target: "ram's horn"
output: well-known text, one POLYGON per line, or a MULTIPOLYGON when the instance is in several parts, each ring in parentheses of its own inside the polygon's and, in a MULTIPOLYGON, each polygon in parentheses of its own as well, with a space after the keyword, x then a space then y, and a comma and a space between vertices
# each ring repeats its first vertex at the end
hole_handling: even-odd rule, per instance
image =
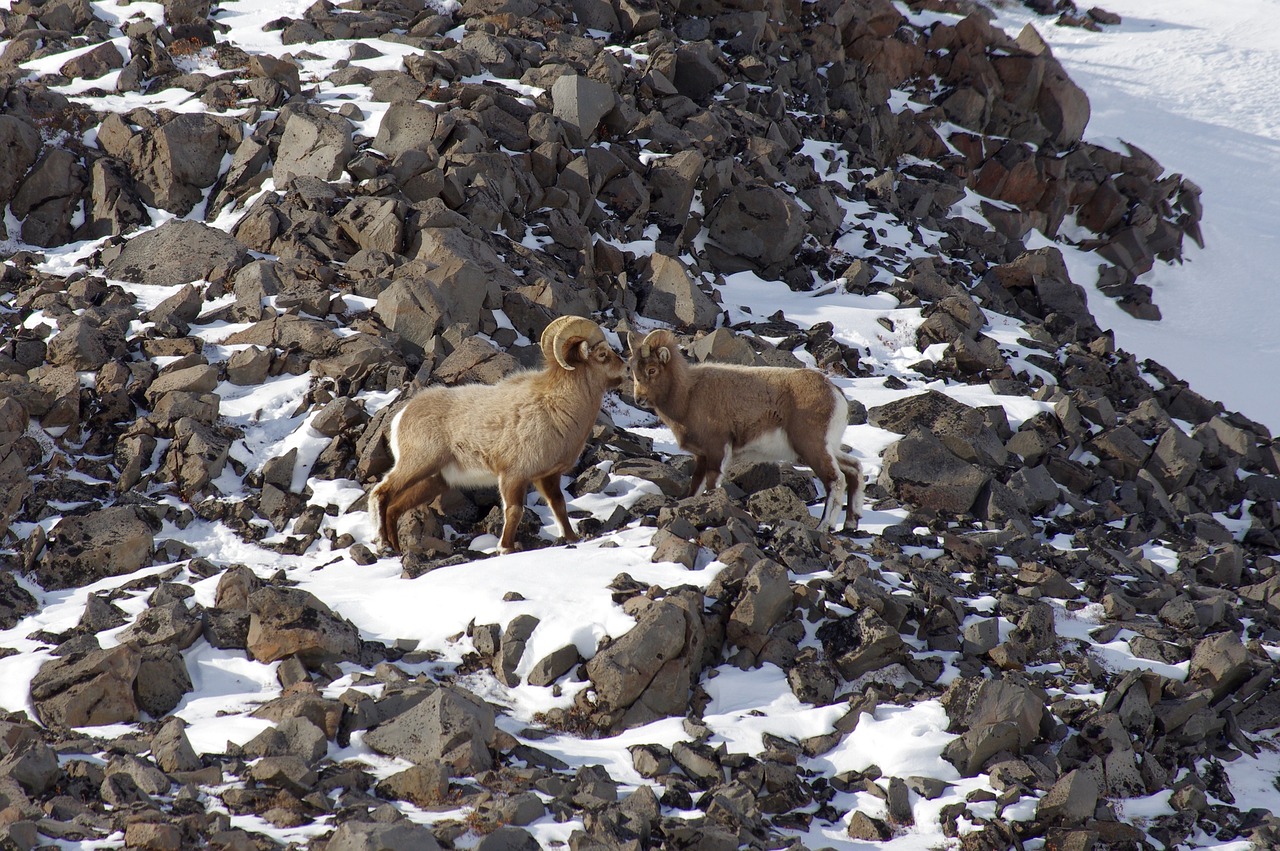
POLYGON ((563 316, 556 319, 548 325, 542 334, 539 344, 548 363, 553 360, 566 370, 571 371, 575 368, 564 360, 564 342, 574 337, 579 337, 594 343, 602 341, 604 337, 603 332, 595 322, 587 318, 575 316, 563 316))

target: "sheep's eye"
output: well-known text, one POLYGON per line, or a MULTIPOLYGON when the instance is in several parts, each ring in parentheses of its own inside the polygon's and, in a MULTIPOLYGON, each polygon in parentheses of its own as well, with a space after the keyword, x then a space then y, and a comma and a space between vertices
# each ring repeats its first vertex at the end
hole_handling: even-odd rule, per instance
POLYGON ((658 371, 656 367, 650 367, 646 370, 646 374, 651 377, 656 376, 658 371))

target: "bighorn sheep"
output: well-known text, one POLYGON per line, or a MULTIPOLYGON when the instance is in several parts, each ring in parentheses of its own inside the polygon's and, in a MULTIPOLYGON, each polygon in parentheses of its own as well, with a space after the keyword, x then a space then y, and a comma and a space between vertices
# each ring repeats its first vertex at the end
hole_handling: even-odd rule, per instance
POLYGON ((559 477, 578 461, 607 390, 618 387, 626 374, 626 364, 606 341, 602 329, 590 319, 568 316, 555 319, 543 332, 540 343, 547 365, 541 370, 521 371, 495 384, 428 388, 418 393, 391 421, 389 441, 395 464, 372 492, 369 505, 382 541, 399 552, 398 520, 412 507, 432 501, 449 487, 497 486, 505 515, 498 552, 512 551, 528 488, 532 482, 552 510, 561 536, 570 541, 578 539, 569 523, 559 477))
POLYGON ((843 498, 847 493, 845 529, 855 529, 862 514, 864 483, 860 462, 841 449, 841 438, 847 423, 848 403, 842 392, 817 370, 689 363, 680 352, 672 332, 658 329, 643 337, 631 332, 628 337, 636 402, 652 407, 674 434, 678 445, 696 458, 690 495, 715 487, 722 471, 734 460, 799 461, 809 466, 828 492, 820 528, 829 530, 843 498))

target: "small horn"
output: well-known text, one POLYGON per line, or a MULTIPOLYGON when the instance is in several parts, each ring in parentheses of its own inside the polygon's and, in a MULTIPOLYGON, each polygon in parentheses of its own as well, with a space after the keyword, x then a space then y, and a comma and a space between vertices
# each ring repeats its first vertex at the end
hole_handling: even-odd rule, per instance
POLYGON ((540 340, 540 345, 547 363, 554 361, 567 371, 571 371, 576 368, 565 361, 563 351, 563 342, 573 336, 582 337, 594 343, 604 339, 603 332, 595 322, 587 318, 575 316, 563 316, 556 319, 545 328, 540 340))

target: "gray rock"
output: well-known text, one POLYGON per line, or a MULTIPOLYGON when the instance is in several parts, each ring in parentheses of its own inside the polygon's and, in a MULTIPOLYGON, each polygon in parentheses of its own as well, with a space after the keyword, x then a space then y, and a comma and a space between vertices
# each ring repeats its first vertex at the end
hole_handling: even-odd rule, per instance
POLYGON ((705 156, 696 150, 688 149, 655 161, 648 176, 650 195, 650 209, 662 223, 668 226, 684 225, 688 218, 694 193, 705 164, 705 156))
POLYGON ((670 563, 681 564, 687 569, 692 570, 696 564, 700 548, 697 544, 667 529, 659 529, 654 535, 650 542, 654 547, 654 552, 650 559, 654 563, 670 563))
POLYGON ((40 796, 50 789, 62 776, 57 754, 52 748, 40 741, 29 741, 8 752, 0 762, 0 776, 15 782, 29 795, 40 796))
POLYGON ((59 70, 62 75, 75 79, 95 80, 114 70, 124 67, 124 58, 117 47, 112 42, 104 42, 64 63, 59 70))
POLYGON ((968 513, 990 477, 983 469, 959 459, 931 432, 917 428, 886 450, 878 484, 896 498, 925 508, 959 514, 968 513))
POLYGON ((795 492, 788 487, 782 484, 750 494, 747 501, 748 511, 761 523, 774 525, 786 521, 794 522, 806 526, 816 527, 817 520, 811 516, 807 505, 795 492))
POLYGON ((531 668, 527 678, 528 684, 534 686, 549 686, 561 677, 567 674, 579 664, 581 657, 575 645, 567 645, 538 660, 531 668))
POLYGON ((525 644, 540 622, 538 618, 528 614, 516 616, 502 633, 497 653, 493 660, 493 668, 495 675, 500 682, 509 687, 517 686, 520 681, 516 671, 524 654, 525 644))
POLYGON ((0 116, 0 149, 5 151, 6 155, 0 163, 0 205, 7 204, 13 197, 28 171, 35 163, 40 154, 42 145, 39 132, 27 122, 13 115, 5 114, 0 116))
POLYGON ((198 770, 202 765, 185 732, 185 722, 178 718, 171 718, 162 725, 157 733, 152 737, 151 746, 152 755, 160 769, 168 773, 198 770))
POLYGON ((593 137, 600 122, 614 107, 615 92, 608 85, 578 74, 565 74, 558 78, 550 89, 553 106, 553 114, 567 126, 577 131, 579 139, 585 142, 593 137))
POLYGON ((586 665, 587 675, 595 688, 598 714, 603 726, 616 727, 633 726, 686 711, 689 691, 702 667, 706 634, 701 620, 702 596, 682 592, 657 601, 635 600, 628 603, 638 624, 599 652, 586 665))
POLYGON ((520 827, 514 826, 502 826, 485 836, 476 847, 477 851, 538 851, 542 846, 532 834, 520 827))
POLYGON ((449 770, 441 761, 428 765, 414 765, 387 778, 376 786, 378 796, 407 801, 421 808, 427 808, 441 805, 446 801, 449 789, 449 770))
MULTIPOLYGON (((223 157, 228 150, 227 135, 218 122, 208 115, 194 113, 177 115, 149 135, 145 134, 143 144, 129 149, 128 160, 136 177, 140 197, 147 205, 161 208, 182 216, 190 212, 203 198, 205 189, 212 186, 219 177, 223 157)), ((189 242, 182 253, 189 255, 198 247, 189 242)), ((169 281, 164 283, 189 282, 194 277, 181 281, 169 281)), ((189 263, 195 258, 184 258, 189 263)))
POLYGON ((259 346, 250 346, 233 353, 228 359, 226 366, 227 380, 232 384, 243 386, 255 386, 261 384, 267 377, 272 361, 271 353, 259 346))
POLYGON ((1227 632, 1205 638, 1197 643, 1191 659, 1188 680, 1202 687, 1211 689, 1216 699, 1228 693, 1249 677, 1252 670, 1249 654, 1236 633, 1227 632))
POLYGON ((200 636, 202 629, 202 609, 198 606, 191 610, 184 601, 174 601, 163 605, 150 607, 142 612, 131 626, 122 632, 119 637, 120 641, 133 644, 137 646, 164 645, 180 650, 186 649, 200 636))
POLYGON ((172 220, 127 242, 117 257, 109 262, 106 271, 107 277, 142 284, 171 285, 203 280, 216 281, 226 279, 249 259, 245 246, 224 232, 191 220, 172 220))
POLYGON ((786 569, 774 561, 765 559, 756 563, 748 572, 743 582, 741 595, 730 616, 726 631, 727 637, 737 645, 758 652, 766 641, 770 630, 794 609, 794 597, 786 569))
POLYGON ((1101 790, 1093 774, 1085 769, 1075 769, 1064 774, 1040 800, 1036 810, 1036 821, 1049 825, 1078 825, 1093 817, 1101 790))
POLYGON ((40 721, 46 725, 79 726, 96 726, 120 722, 133 722, 139 720, 139 709, 135 701, 134 686, 141 660, 140 652, 126 644, 107 650, 94 650, 82 655, 55 658, 44 664, 32 680, 31 695, 40 721))
POLYGON ((872 610, 864 610, 855 615, 832 622, 820 629, 818 635, 839 674, 846 680, 854 680, 863 675, 903 661, 907 653, 907 647, 897 631, 872 610))
POLYGON ((345 119, 317 106, 305 106, 293 110, 287 118, 284 133, 280 141, 273 173, 277 188, 287 188, 295 178, 310 177, 330 181, 340 178, 354 153, 351 124, 345 119))
POLYGON ((640 309, 642 315, 665 322, 687 327, 708 328, 714 325, 719 313, 719 306, 701 290, 682 262, 676 258, 654 253, 650 258, 648 282, 650 288, 640 309))
POLYGON ((492 767, 493 758, 488 747, 495 735, 494 712, 481 700, 455 688, 438 688, 424 700, 367 733, 364 742, 377 752, 405 759, 416 764, 429 766, 442 761, 456 774, 471 775, 492 767))
POLYGON ((104 769, 106 777, 122 774, 128 776, 145 794, 154 796, 168 793, 172 784, 169 778, 156 766, 132 754, 122 754, 111 758, 104 769))
POLYGON ((803 211, 797 203, 780 190, 767 186, 755 185, 737 188, 726 194, 707 218, 707 228, 711 238, 727 253, 750 264, 766 267, 793 261, 795 253, 807 231, 803 211))
POLYGON ((344 821, 331 835, 325 847, 327 851, 439 851, 440 846, 433 833, 426 827, 405 822, 391 824, 353 821, 344 821))
POLYGON ((950 451, 962 460, 993 468, 1002 468, 1008 460, 1008 454, 998 433, 992 429, 982 411, 961 403, 938 391, 931 390, 869 409, 867 413, 869 422, 881 428, 905 435, 917 428, 925 428, 932 432, 950 451))
POLYGON ((334 614, 324 603, 308 592, 294 588, 264 587, 252 592, 248 598, 248 607, 251 615, 246 647, 255 660, 268 663, 296 655, 307 664, 316 665, 325 662, 348 661, 358 656, 361 644, 358 631, 354 625, 334 614))
POLYGON ((719 65, 725 59, 718 48, 710 42, 705 41, 680 45, 676 50, 676 64, 672 82, 679 93, 688 97, 695 101, 702 101, 725 84, 728 78, 719 65))
POLYGON ((302 796, 311 791, 318 779, 317 773, 300 757, 289 755, 263 757, 248 769, 248 776, 257 783, 291 792, 296 795, 302 796))
POLYGON ((183 655, 172 647, 153 646, 143 648, 139 667, 134 687, 135 697, 139 708, 154 718, 161 718, 177 707, 185 695, 194 689, 183 655))
POLYGON ((149 516, 134 506, 115 506, 84 515, 65 517, 54 528, 47 545, 35 567, 36 579, 48 590, 83 586, 105 577, 127 574, 149 564, 154 550, 154 530, 160 526, 149 516))
POLYGON ((88 186, 88 172, 74 154, 60 148, 46 150, 19 186, 11 201, 12 212, 22 222, 21 233, 23 241, 43 247, 59 245, 70 240, 73 229, 73 217, 82 202, 88 186))
POLYGON ((61 326, 59 332, 48 343, 48 358, 50 363, 60 366, 69 366, 78 371, 95 371, 109 360, 109 355, 103 334, 97 323, 88 319, 77 317, 61 326))
POLYGON ((405 217, 409 207, 400 200, 384 198, 353 198, 333 219, 346 235, 362 249, 383 251, 392 254, 402 253, 405 240, 405 217))
POLYGON ((374 147, 393 159, 408 151, 421 151, 434 153, 433 139, 437 124, 437 114, 428 106, 415 101, 403 101, 392 103, 384 115, 373 143, 374 147))
POLYGON ((1200 462, 1204 449, 1201 443, 1182 432, 1180 428, 1174 427, 1165 431, 1158 442, 1145 467, 1170 494, 1175 493, 1185 487, 1199 470, 1200 462))

